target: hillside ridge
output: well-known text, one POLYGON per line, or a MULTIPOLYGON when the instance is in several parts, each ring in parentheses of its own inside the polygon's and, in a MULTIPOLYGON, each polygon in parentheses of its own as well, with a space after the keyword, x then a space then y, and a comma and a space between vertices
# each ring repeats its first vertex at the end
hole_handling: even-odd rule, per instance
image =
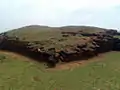
POLYGON ((63 62, 68 62, 77 60, 81 60, 90 58, 96 56, 101 53, 107 52, 115 50, 115 51, 119 51, 120 49, 120 45, 119 47, 120 41, 120 39, 113 36, 120 35, 120 33, 116 31, 118 30, 96 28, 94 27, 86 27, 88 28, 82 27, 83 28, 75 27, 67 27, 58 28, 42 27, 39 29, 33 26, 28 26, 19 29, 3 33, 0 36, 0 49, 2 50, 6 50, 18 53, 31 57, 40 62, 43 61, 48 63, 48 65, 53 66, 54 66, 58 63, 63 62))

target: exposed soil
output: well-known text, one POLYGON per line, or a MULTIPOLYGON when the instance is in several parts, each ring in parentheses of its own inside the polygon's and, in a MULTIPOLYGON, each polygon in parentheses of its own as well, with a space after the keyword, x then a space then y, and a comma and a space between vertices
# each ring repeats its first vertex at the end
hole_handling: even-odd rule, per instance
MULTIPOLYGON (((70 70, 71 71, 75 68, 85 65, 89 63, 98 61, 102 60, 102 57, 103 59, 105 55, 112 52, 116 52, 117 51, 113 51, 109 52, 108 52, 100 54, 97 56, 87 60, 82 60, 78 61, 80 60, 71 62, 64 63, 60 63, 56 65, 56 67, 52 68, 48 68, 45 70, 49 71, 62 70, 70 70)), ((5 51, 1 51, 0 49, 0 53, 4 54, 8 56, 10 56, 14 59, 16 59, 14 60, 20 59, 26 62, 28 62, 35 61, 33 59, 26 57, 16 53, 5 51)))
POLYGON ((108 52, 100 54, 98 56, 91 58, 87 60, 82 60, 78 61, 80 60, 71 62, 68 63, 65 63, 57 64, 55 68, 51 68, 47 69, 48 71, 61 70, 68 70, 72 71, 73 69, 87 64, 92 62, 96 62, 102 60, 102 57, 103 59, 105 55, 112 52, 116 52, 117 51, 113 51, 109 52, 108 52))
POLYGON ((19 59, 24 60, 22 61, 27 61, 28 62, 32 60, 33 62, 33 59, 27 57, 17 53, 5 51, 0 50, 0 55, 2 53, 3 54, 11 57, 16 60, 19 59))

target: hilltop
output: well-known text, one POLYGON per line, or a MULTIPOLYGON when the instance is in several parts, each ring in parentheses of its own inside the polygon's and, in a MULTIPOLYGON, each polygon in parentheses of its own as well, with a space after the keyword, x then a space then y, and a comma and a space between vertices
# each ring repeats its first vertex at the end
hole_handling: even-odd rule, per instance
POLYGON ((67 31, 72 32, 80 31, 88 33, 101 32, 105 31, 106 30, 108 29, 98 28, 100 27, 83 26, 70 26, 56 27, 43 26, 37 25, 30 25, 32 26, 27 26, 12 30, 8 31, 7 34, 7 35, 12 36, 17 36, 22 39, 23 38, 27 39, 25 40, 31 40, 29 41, 34 40, 36 40, 47 39, 51 37, 57 38, 62 35, 59 34, 63 31, 67 31))
POLYGON ((76 60, 82 60, 83 58, 87 58, 86 59, 97 55, 100 53, 107 52, 113 50, 120 50, 119 45, 120 41, 118 38, 114 38, 115 35, 119 35, 120 34, 116 31, 118 30, 106 29, 96 27, 84 26, 73 26, 55 27, 41 26, 37 25, 33 25, 31 26, 27 26, 9 31, 1 34, 0 38, 1 40, 0 45, 0 49, 20 53, 23 55, 26 55, 33 58, 37 58, 38 61, 46 61, 54 66, 56 63, 61 62, 68 62, 76 60))
POLYGON ((75 33, 79 32, 84 34, 85 33, 90 34, 102 32, 104 32, 108 29, 98 28, 100 27, 83 26, 71 26, 55 27, 44 26, 36 25, 30 25, 32 26, 27 26, 12 30, 11 30, 7 32, 6 33, 7 36, 11 37, 15 37, 19 38, 20 41, 25 41, 29 42, 34 43, 39 47, 43 47, 47 49, 50 48, 54 48, 54 47, 58 49, 64 48, 65 47, 69 45, 73 45, 77 43, 79 42, 77 41, 83 42, 87 42, 85 41, 89 40, 89 37, 79 36, 75 35, 71 35, 67 36, 66 34, 62 34, 62 32, 68 32, 75 33), (87 40, 84 40, 85 39, 87 40))

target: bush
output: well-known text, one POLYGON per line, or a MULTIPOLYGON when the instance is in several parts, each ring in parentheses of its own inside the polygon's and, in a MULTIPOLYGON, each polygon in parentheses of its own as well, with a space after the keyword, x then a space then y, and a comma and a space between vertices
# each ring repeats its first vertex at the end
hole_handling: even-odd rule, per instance
POLYGON ((5 58, 6 60, 6 56, 2 55, 0 55, 0 62, 2 63, 5 58))

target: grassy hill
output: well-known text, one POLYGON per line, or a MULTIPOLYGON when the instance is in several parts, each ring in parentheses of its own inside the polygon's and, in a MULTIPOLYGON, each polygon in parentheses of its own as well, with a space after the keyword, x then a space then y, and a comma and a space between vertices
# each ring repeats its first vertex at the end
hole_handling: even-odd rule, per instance
POLYGON ((105 32, 103 31, 108 30, 106 29, 97 27, 87 26, 63 26, 65 27, 60 27, 61 30, 66 31, 80 31, 88 33, 92 33, 99 32, 105 32))
POLYGON ((81 31, 89 33, 98 32, 102 32, 106 30, 106 29, 96 27, 84 26, 71 26, 57 27, 40 26, 38 25, 30 25, 32 26, 28 26, 12 30, 8 32, 7 31, 7 35, 12 36, 17 36, 22 39, 24 39, 24 38, 29 41, 30 39, 30 41, 33 40, 33 41, 42 40, 48 39, 52 37, 54 38, 58 38, 61 37, 61 32, 64 31, 70 31, 74 32, 77 31, 81 31))
MULTIPOLYGON (((86 61, 81 62, 81 61, 72 62, 67 64, 57 65, 56 68, 52 69, 46 69, 44 65, 44 63, 40 63, 36 62, 33 60, 24 56, 14 53, 4 51, 0 51, 0 90, 120 90, 120 79, 119 81, 120 75, 120 59, 119 61, 120 56, 120 52, 111 52, 103 54, 98 57, 92 58, 86 61)), ((64 46, 62 45, 67 45, 74 44, 79 41, 80 38, 85 38, 81 42, 81 43, 87 39, 89 39, 89 37, 84 37, 80 36, 80 37, 73 36, 67 37, 63 37, 61 34, 62 31, 70 31, 74 32, 79 31, 90 33, 99 32, 103 32, 107 29, 97 28, 98 27, 79 26, 68 26, 57 28, 59 27, 54 27, 42 26, 35 25, 31 26, 28 26, 17 29, 12 30, 8 32, 7 31, 7 35, 12 37, 15 36, 19 37, 20 39, 21 40, 33 42, 34 41, 41 41, 44 45, 46 48, 54 46, 60 48, 64 46)))
POLYGON ((12 37, 17 36, 20 40, 24 41, 28 41, 33 43, 34 42, 39 41, 39 43, 37 43, 37 46, 40 47, 42 46, 46 48, 50 48, 55 47, 56 49, 60 49, 65 47, 67 46, 74 45, 74 44, 79 42, 81 43, 87 40, 82 40, 82 38, 84 38, 88 39, 89 38, 85 37, 80 36, 82 37, 75 36, 63 37, 61 33, 61 32, 65 31, 63 32, 67 31, 65 32, 74 32, 81 31, 87 33, 103 32, 107 29, 105 29, 96 27, 84 26, 72 26, 56 27, 41 26, 37 25, 31 25, 33 26, 28 26, 12 30, 8 32, 7 31, 7 35, 12 37), (81 38, 81 42, 80 40, 81 38))
POLYGON ((25 40, 24 39, 28 41, 33 41, 42 40, 52 37, 50 36, 54 36, 55 38, 56 32, 58 36, 59 32, 58 30, 54 30, 54 28, 49 27, 45 26, 41 26, 33 25, 32 26, 28 26, 16 29, 9 31, 7 33, 8 36, 18 36, 21 40, 25 40))

